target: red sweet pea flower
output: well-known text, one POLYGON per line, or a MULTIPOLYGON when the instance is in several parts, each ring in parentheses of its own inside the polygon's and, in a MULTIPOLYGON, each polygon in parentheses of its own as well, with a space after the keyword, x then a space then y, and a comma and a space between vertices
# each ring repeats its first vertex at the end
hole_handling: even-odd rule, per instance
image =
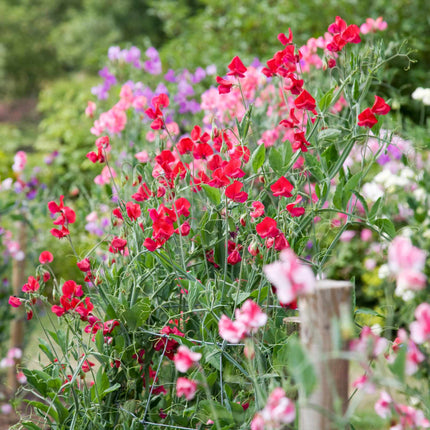
POLYGON ((63 284, 62 288, 63 298, 81 297, 83 294, 82 286, 78 284, 74 281, 72 280, 68 280, 63 284))
POLYGON ((342 39, 349 43, 353 43, 356 44, 361 42, 361 39, 359 35, 360 31, 358 26, 354 24, 353 24, 349 26, 341 33, 341 35, 342 39))
POLYGON ((304 109, 313 112, 315 111, 316 105, 315 99, 310 95, 310 93, 305 90, 304 89, 294 101, 295 106, 300 109, 304 109))
POLYGON ((188 152, 192 152, 194 148, 194 144, 193 140, 187 137, 180 139, 176 147, 177 147, 178 152, 182 155, 188 152))
POLYGON ((358 125, 362 127, 366 127, 371 128, 378 122, 374 114, 370 108, 366 108, 365 110, 361 112, 358 116, 358 125))
POLYGON ((20 298, 14 296, 10 296, 8 302, 12 307, 19 308, 17 307, 21 306, 22 302, 20 298))
POLYGON ((298 195, 295 201, 296 202, 291 203, 286 206, 287 211, 291 214, 292 217, 299 217, 305 214, 305 208, 301 207, 296 207, 294 206, 302 201, 302 197, 299 195, 298 195))
POLYGON ((330 24, 328 28, 328 32, 335 34, 340 33, 346 29, 347 25, 346 23, 341 17, 337 16, 336 15, 335 22, 331 24, 330 24))
MULTIPOLYGON (((153 194, 149 189, 145 182, 143 184, 139 186, 137 193, 133 194, 132 197, 132 198, 138 202, 145 201, 149 199, 153 194)), ((121 219, 123 219, 122 217, 121 215, 121 219)))
POLYGON ((175 201, 174 206, 176 209, 179 216, 182 215, 188 217, 190 214, 189 210, 191 206, 191 203, 185 198, 180 198, 175 201))
POLYGON ((254 211, 250 213, 250 215, 252 218, 256 218, 262 216, 264 213, 265 209, 264 204, 258 201, 254 201, 252 204, 252 206, 254 209, 254 211))
POLYGON ((89 271, 91 267, 90 266, 90 260, 87 258, 86 258, 78 262, 77 263, 77 267, 78 267, 80 271, 84 272, 88 272, 89 271))
POLYGON ((374 104, 370 110, 375 114, 381 115, 385 115, 389 113, 391 109, 391 108, 384 100, 384 99, 376 95, 375 96, 375 100, 374 104))
POLYGON ((206 159, 212 155, 213 154, 213 150, 211 146, 207 143, 198 143, 200 144, 196 144, 193 151, 193 155, 195 159, 206 159))
POLYGON ((305 131, 302 131, 294 133, 294 141, 292 144, 292 148, 294 152, 300 149, 303 153, 308 151, 308 146, 310 146, 310 142, 307 141, 305 137, 305 131))
POLYGON ((64 205, 63 201, 64 197, 62 194, 60 197, 60 205, 51 200, 48 204, 48 208, 52 215, 53 214, 60 213, 60 215, 54 222, 55 225, 63 225, 67 223, 71 224, 75 222, 76 218, 75 212, 69 207, 64 205))
POLYGON ((263 238, 270 237, 275 237, 279 235, 279 230, 277 227, 277 221, 269 217, 265 217, 262 222, 256 225, 256 230, 259 235, 263 238))
POLYGON ((28 278, 28 282, 22 287, 22 291, 27 293, 30 292, 36 292, 40 287, 39 283, 38 283, 37 279, 32 276, 31 276, 29 277, 28 278))
POLYGON ((232 200, 239 203, 242 203, 247 200, 248 196, 247 192, 239 191, 242 189, 243 185, 244 184, 239 181, 234 181, 232 184, 227 187, 225 191, 225 195, 232 200))
POLYGON ((47 251, 43 251, 40 255, 39 257, 39 261, 41 264, 45 264, 49 263, 53 261, 53 256, 51 252, 47 251))
POLYGON ((297 79, 294 73, 289 73, 286 78, 286 85, 283 87, 294 95, 299 95, 303 90, 303 85, 304 81, 300 79, 297 79))
POLYGON ((212 178, 208 183, 211 187, 220 188, 229 185, 230 181, 228 177, 225 175, 224 170, 223 168, 217 168, 212 174, 212 178))
POLYGON ((233 159, 224 166, 224 174, 229 177, 231 178, 235 178, 236 179, 245 176, 245 172, 241 169, 241 160, 238 158, 234 158, 236 159, 233 159))
POLYGON ((246 73, 247 69, 242 62, 238 56, 235 56, 231 62, 228 66, 228 69, 231 71, 227 73, 227 75, 232 76, 234 76, 238 78, 244 78, 246 73))
POLYGON ((288 37, 283 33, 278 34, 277 38, 284 46, 288 44, 292 43, 293 39, 293 35, 291 29, 291 28, 288 29, 289 35, 288 37))
POLYGON ((160 108, 169 107, 169 97, 165 94, 161 94, 154 97, 151 102, 155 109, 149 108, 145 110, 145 114, 153 121, 150 126, 152 129, 157 130, 163 128, 165 123, 164 122, 163 114, 160 108))
POLYGON ((111 243, 110 252, 119 252, 124 251, 127 244, 127 240, 115 236, 111 243))
POLYGON ((132 220, 136 220, 140 217, 141 213, 141 209, 139 204, 135 203, 134 203, 130 201, 126 203, 126 209, 128 217, 132 220))
POLYGON ((62 226, 61 230, 56 229, 54 228, 50 230, 51 234, 55 237, 60 238, 62 238, 70 234, 70 232, 66 227, 62 226))
POLYGON ((225 94, 230 93, 231 89, 232 89, 233 83, 219 76, 217 76, 216 79, 216 81, 219 85, 218 90, 220 95, 221 94, 225 94))
POLYGON ((270 187, 272 191, 274 196, 277 196, 292 197, 291 191, 294 189, 293 185, 283 176, 282 176, 270 187))

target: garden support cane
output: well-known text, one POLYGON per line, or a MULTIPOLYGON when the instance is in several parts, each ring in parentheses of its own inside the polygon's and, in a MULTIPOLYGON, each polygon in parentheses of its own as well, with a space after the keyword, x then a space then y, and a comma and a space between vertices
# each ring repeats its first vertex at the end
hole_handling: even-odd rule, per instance
POLYGON ((342 322, 350 320, 352 287, 351 282, 327 280, 319 280, 314 292, 301 298, 299 302, 300 320, 300 335, 301 341, 315 370, 317 385, 307 399, 302 394, 300 400, 301 401, 299 430, 325 430, 340 429, 339 424, 334 424, 333 416, 341 417, 347 408, 348 396, 348 361, 339 357, 339 353, 345 348, 345 341, 342 335, 342 322))

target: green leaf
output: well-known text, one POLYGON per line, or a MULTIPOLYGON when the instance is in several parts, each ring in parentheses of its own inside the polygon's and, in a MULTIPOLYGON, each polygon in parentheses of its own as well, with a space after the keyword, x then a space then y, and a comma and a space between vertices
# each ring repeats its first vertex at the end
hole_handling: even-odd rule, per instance
POLYGON ((24 421, 26 422, 22 422, 22 426, 27 429, 30 430, 42 430, 41 427, 40 427, 33 423, 28 421, 24 421))
MULTIPOLYGON (((318 140, 332 140, 338 137, 341 133, 342 132, 338 129, 331 128, 327 128, 322 130, 318 133, 318 140)), ((331 148, 331 147, 332 146, 328 147, 331 148)))
POLYGON ((59 419, 57 411, 51 406, 45 404, 41 402, 28 400, 24 399, 24 403, 25 402, 32 407, 37 409, 43 413, 48 415, 51 416, 58 423, 59 419))
POLYGON ((408 348, 400 348, 397 354, 397 356, 394 362, 395 363, 390 364, 389 367, 393 374, 402 382, 404 382, 405 378, 406 357, 407 349, 408 348))
POLYGON ((128 326, 133 330, 141 326, 147 320, 151 313, 151 303, 149 298, 147 297, 141 299, 131 308, 123 312, 122 316, 125 320, 128 326))
POLYGON ((270 166, 277 174, 282 175, 286 172, 283 171, 283 164, 282 157, 280 153, 276 148, 272 147, 269 154, 269 164, 270 166))
POLYGON ((212 203, 217 206, 219 205, 221 201, 221 197, 220 192, 217 188, 212 187, 206 184, 201 185, 207 196, 212 203))
POLYGON ((333 99, 333 96, 335 89, 334 87, 329 90, 329 91, 325 93, 319 101, 318 104, 318 106, 321 111, 325 111, 330 105, 333 99))
POLYGON ((266 149, 263 143, 253 152, 251 159, 251 165, 254 172, 257 173, 258 171, 264 163, 266 154, 266 149))
POLYGON ((189 284, 187 297, 188 303, 190 309, 194 309, 193 308, 198 298, 203 290, 202 285, 198 282, 190 282, 189 284))
POLYGON ((333 204, 337 209, 341 210, 343 209, 342 205, 343 197, 343 192, 344 188, 343 183, 339 183, 336 188, 333 199, 333 204))
POLYGON ((393 239, 396 235, 396 230, 394 225, 392 221, 386 218, 382 218, 374 221, 374 223, 381 231, 386 233, 387 234, 393 239))
POLYGON ((39 338, 39 347, 45 354, 48 358, 50 362, 53 362, 55 358, 55 357, 50 348, 50 346, 48 342, 44 339, 43 338, 39 338))
POLYGON ((357 314, 362 314, 367 315, 380 317, 384 318, 384 315, 381 314, 371 309, 365 308, 357 308, 354 313, 357 314))
POLYGON ((353 191, 357 186, 362 176, 362 174, 360 171, 349 178, 344 187, 345 190, 348 191, 353 191))
POLYGON ((115 384, 111 386, 105 390, 103 391, 102 395, 103 397, 107 394, 111 392, 113 392, 117 390, 117 389, 121 387, 121 384, 119 383, 115 383, 115 384))
POLYGON ((310 394, 314 388, 317 382, 314 369, 310 361, 302 347, 299 340, 295 337, 290 337, 287 345, 288 353, 288 358, 287 365, 294 379, 307 397, 310 394))
POLYGON ((321 165, 317 158, 308 152, 307 152, 303 154, 305 158, 306 163, 304 163, 308 166, 309 170, 318 182, 322 182, 324 179, 324 175, 321 169, 321 165))
POLYGON ((382 202, 382 197, 380 197, 373 205, 368 216, 369 221, 373 221, 376 217, 377 215, 382 202))

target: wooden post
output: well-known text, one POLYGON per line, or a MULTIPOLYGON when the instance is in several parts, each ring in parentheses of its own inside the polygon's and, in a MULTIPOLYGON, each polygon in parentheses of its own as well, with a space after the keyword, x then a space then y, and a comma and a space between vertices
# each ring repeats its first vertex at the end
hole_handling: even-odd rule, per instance
POLYGON ((299 303, 300 321, 300 335, 301 341, 314 367, 317 379, 317 386, 309 397, 300 399, 300 415, 299 430, 325 430, 340 429, 334 423, 333 418, 334 414, 342 414, 346 411, 348 399, 348 376, 349 364, 347 360, 333 357, 345 347, 341 332, 342 321, 350 321, 351 309, 351 294, 352 286, 350 282, 344 281, 322 280, 317 282, 315 293, 300 298, 299 303))
MULTIPOLYGON (((12 275, 12 281, 13 295, 17 296, 20 294, 22 287, 26 282, 25 269, 27 246, 27 231, 25 222, 20 221, 17 226, 18 234, 18 239, 20 250, 24 252, 24 257, 21 261, 13 260, 12 275)), ((25 312, 22 306, 20 308, 14 309, 15 317, 11 322, 10 331, 10 348, 19 348, 23 350, 25 312)), ((15 393, 18 387, 16 367, 20 364, 21 360, 19 359, 15 359, 15 365, 8 369, 8 380, 7 378, 8 387, 12 393, 15 393)))

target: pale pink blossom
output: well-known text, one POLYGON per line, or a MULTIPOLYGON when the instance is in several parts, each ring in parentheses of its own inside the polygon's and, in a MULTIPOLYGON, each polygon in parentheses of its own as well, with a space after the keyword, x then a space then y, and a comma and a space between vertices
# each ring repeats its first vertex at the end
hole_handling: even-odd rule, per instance
POLYGON ((415 309, 415 315, 416 321, 414 321, 410 324, 410 328, 411 338, 415 343, 420 344, 424 343, 430 339, 430 304, 426 303, 422 303, 415 309))
POLYGON ((371 327, 365 326, 362 330, 359 339, 354 339, 350 344, 350 350, 357 352, 367 358, 375 358, 384 353, 388 346, 388 340, 372 332, 371 327))
POLYGON ((366 393, 371 394, 375 392, 375 387, 373 383, 371 382, 369 377, 367 374, 363 374, 363 375, 359 377, 355 380, 353 381, 352 385, 354 388, 363 390, 366 393))
POLYGON ((400 236, 396 236, 391 243, 388 250, 388 263, 391 270, 394 274, 398 274, 404 270, 410 270, 423 271, 426 259, 426 253, 417 247, 413 246, 409 238, 400 236))
POLYGON ((26 165, 27 161, 27 156, 25 152, 23 151, 19 151, 15 154, 14 159, 14 163, 12 167, 12 170, 17 173, 22 172, 24 169, 26 165))
POLYGON ((382 391, 380 395, 380 397, 375 404, 375 410, 378 415, 382 418, 388 418, 391 414, 391 408, 393 401, 391 397, 387 392, 383 391, 382 391))
POLYGON ((95 103, 92 101, 88 101, 87 106, 85 110, 85 115, 88 117, 92 118, 96 109, 96 103, 95 103))
POLYGON ((193 352, 183 345, 180 345, 173 359, 175 366, 178 371, 183 373, 187 372, 190 368, 200 360, 202 356, 200 353, 193 352))
POLYGON ((187 400, 192 400, 194 397, 197 390, 197 383, 184 377, 180 377, 177 379, 176 388, 176 393, 178 397, 184 396, 187 400))
POLYGON ((268 265, 264 266, 263 270, 268 280, 273 284, 276 289, 276 293, 281 304, 288 304, 294 301, 298 296, 310 293, 315 289, 315 277, 310 267, 302 264, 298 258, 292 250, 289 248, 283 250, 280 254, 280 260, 268 265))
POLYGON ((268 399, 265 408, 257 413, 254 417, 251 424, 251 430, 274 430, 283 428, 283 425, 291 423, 295 420, 296 413, 294 404, 286 395, 282 388, 278 387, 273 390, 268 399))
POLYGON ((235 313, 236 321, 241 323, 249 334, 256 332, 258 328, 262 327, 266 324, 267 320, 267 315, 263 312, 258 304, 253 301, 249 299, 242 305, 241 309, 236 309, 235 313))
POLYGON ((371 18, 367 18, 365 23, 363 23, 360 27, 360 32, 363 34, 367 34, 372 32, 375 33, 378 31, 382 31, 386 30, 387 26, 387 22, 383 21, 383 17, 379 17, 375 20, 371 18))
POLYGON ((233 343, 238 343, 245 337, 246 333, 246 328, 241 322, 237 321, 233 321, 225 315, 222 315, 218 323, 219 329, 219 333, 222 338, 228 342, 233 343))
POLYGON ((149 155, 147 151, 144 150, 135 154, 135 158, 140 162, 142 163, 146 163, 150 160, 149 155))

